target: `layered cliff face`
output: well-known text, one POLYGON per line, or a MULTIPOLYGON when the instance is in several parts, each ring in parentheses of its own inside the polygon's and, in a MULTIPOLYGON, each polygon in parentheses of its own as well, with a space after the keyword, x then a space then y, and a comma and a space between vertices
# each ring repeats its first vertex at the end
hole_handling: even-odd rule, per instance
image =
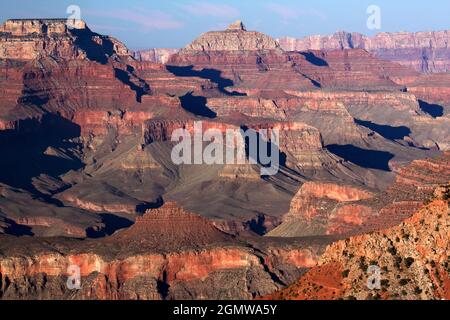
POLYGON ((159 48, 152 48, 154 49, 141 50, 135 51, 133 55, 136 60, 143 62, 149 62, 162 64, 166 64, 169 60, 171 56, 179 51, 179 49, 159 48))
POLYGON ((423 202, 431 196, 437 187, 448 182, 449 170, 449 152, 435 159, 418 160, 414 161, 409 165, 398 169, 395 181, 385 192, 377 194, 365 189, 347 185, 341 185, 329 182, 308 182, 303 185, 291 201, 290 210, 284 215, 282 224, 270 232, 268 236, 292 237, 322 235, 338 235, 361 234, 397 225, 421 208, 423 202))
POLYGON ((430 73, 448 72, 450 69, 450 54, 448 43, 450 35, 450 31, 438 31, 436 32, 424 32, 410 33, 406 32, 390 33, 381 33, 371 37, 356 33, 338 32, 330 36, 312 36, 301 39, 283 38, 279 40, 280 44, 285 50, 294 51, 319 50, 354 49, 355 48, 364 49, 372 53, 381 59, 395 62, 414 69, 419 72, 430 73))
MULTIPOLYGON (((403 84, 414 81, 418 77, 418 73, 411 69, 379 58, 362 49, 344 49, 340 50, 316 51, 309 50, 299 54, 306 58, 310 65, 306 65, 300 61, 300 69, 311 78, 320 83, 323 88, 345 89, 358 90, 370 90, 399 91, 404 88, 403 84)), ((295 60, 298 56, 294 53, 289 53, 295 60)))
POLYGON ((437 189, 436 195, 437 199, 433 201, 399 226, 390 229, 337 242, 329 246, 319 262, 319 266, 312 269, 295 284, 289 288, 271 297, 275 299, 390 299, 438 299, 449 299, 450 288, 449 267, 449 205, 448 198, 449 186, 437 189), (377 280, 376 270, 379 270, 379 276, 377 280))
POLYGON ((226 30, 210 32, 204 34, 176 54, 172 55, 167 64, 171 66, 170 70, 176 74, 185 76, 197 74, 204 77, 213 79, 225 88, 234 85, 236 90, 240 91, 250 88, 257 88, 269 90, 275 90, 288 87, 293 88, 307 88, 311 89, 315 87, 314 82, 293 69, 291 60, 283 51, 274 39, 261 33, 253 31, 247 31, 241 22, 237 22, 229 26, 226 30), (279 76, 284 73, 284 77, 279 76))
POLYGON ((67 23, 68 19, 25 19, 23 20, 7 20, 0 28, 0 59, 32 60, 41 55, 50 55, 58 57, 82 59, 87 57, 102 61, 108 56, 115 54, 122 56, 128 56, 129 52, 125 46, 114 38, 100 35, 92 32, 83 21, 74 21, 69 29, 67 23))
POLYGON ((205 33, 193 42, 180 51, 181 54, 190 53, 195 53, 201 51, 267 51, 271 51, 273 50, 281 52, 279 44, 272 38, 264 34, 254 31, 247 31, 244 25, 241 21, 237 21, 229 26, 226 31, 214 31, 205 33))
MULTIPOLYGON (((69 31, 63 20, 32 19, 7 21, 0 33, 0 50, 6 57, 0 60, 0 146, 7 156, 0 158, 0 261, 0 298, 155 299, 251 298, 272 293, 292 283, 307 269, 315 266, 325 245, 337 239, 398 225, 413 214, 435 186, 448 181, 448 154, 436 159, 448 146, 446 75, 421 76, 407 68, 375 57, 361 49, 325 51, 284 52, 274 39, 255 31, 248 31, 240 21, 225 30, 206 33, 185 48, 171 56, 166 64, 146 61, 142 55, 134 59, 119 41, 92 32, 84 23, 69 31), (175 164, 172 158, 174 129, 186 129, 192 136, 200 120, 203 134, 211 128, 224 136, 229 129, 238 132, 279 132, 279 147, 274 151, 281 161, 274 176, 261 175, 263 164, 248 162, 249 139, 245 149, 246 163, 208 164, 175 164), (67 268, 72 263, 81 267, 82 291, 66 290, 67 268)), ((257 145, 259 152, 275 142, 260 133, 257 145)), ((198 149, 204 152, 212 143, 204 140, 198 149)), ((165 52, 154 51, 152 59, 159 55, 164 59, 165 52)))
POLYGON ((8 236, 2 238, 2 251, 7 256, 0 258, 0 276, 2 280, 0 288, 0 298, 7 299, 154 299, 250 299, 255 296, 272 292, 287 282, 292 281, 292 276, 316 264, 318 257, 326 242, 308 245, 300 243, 288 245, 274 242, 259 243, 255 248, 250 238, 248 243, 243 243, 220 231, 205 219, 181 209, 174 203, 168 203, 159 209, 150 210, 129 229, 120 232, 108 239, 85 243, 73 241, 61 241, 58 245, 58 251, 40 242, 31 245, 32 254, 24 255, 19 252, 13 253, 13 248, 21 248, 27 242, 13 244, 8 236), (81 278, 81 290, 69 290, 65 284, 68 276, 68 266, 79 266, 81 278))
POLYGON ((347 232, 353 228, 360 226, 373 214, 371 209, 354 203, 359 201, 373 198, 375 195, 368 191, 350 186, 340 185, 331 183, 311 182, 307 182, 301 187, 299 191, 292 200, 289 212, 283 217, 283 224, 278 227, 267 235, 284 237, 301 236, 311 236, 323 234, 342 234, 347 232))
POLYGON ((448 127, 449 116, 450 112, 450 73, 443 73, 441 74, 423 75, 414 82, 409 84, 407 90, 418 97, 422 110, 436 119, 438 123, 441 123, 448 127))
MULTIPOLYGON (((420 87, 419 82, 416 87, 412 84, 410 92, 388 91, 367 92, 365 91, 357 92, 337 90, 310 92, 288 90, 284 92, 297 97, 297 101, 290 99, 289 107, 286 109, 287 117, 295 117, 319 129, 324 137, 325 144, 336 144, 341 145, 350 144, 364 148, 364 145, 370 144, 372 149, 388 151, 394 154, 403 154, 398 145, 393 145, 387 141, 383 141, 378 135, 387 140, 401 142, 402 145, 444 150, 448 150, 448 117, 446 116, 447 108, 421 100, 419 92, 428 92, 430 96, 425 96, 421 98, 432 102, 440 96, 433 96, 433 92, 440 92, 430 88, 431 84, 420 87), (317 118, 317 113, 321 113, 321 119, 317 118), (296 104, 302 106, 302 108, 295 108, 296 104), (336 136, 335 131, 339 130, 340 134, 336 136)), ((278 99, 280 106, 283 100, 278 99)), ((445 98, 445 88, 442 94, 445 98)))
POLYGON ((25 236, 48 237, 62 235, 73 237, 83 238, 96 235, 101 235, 105 234, 105 226, 102 222, 100 217, 87 211, 74 208, 63 208, 59 207, 55 204, 45 202, 40 199, 35 199, 31 193, 2 184, 0 184, 0 219, 2 223, 0 234, 10 234, 18 236, 25 236), (33 214, 30 214, 30 208, 32 208, 33 214))

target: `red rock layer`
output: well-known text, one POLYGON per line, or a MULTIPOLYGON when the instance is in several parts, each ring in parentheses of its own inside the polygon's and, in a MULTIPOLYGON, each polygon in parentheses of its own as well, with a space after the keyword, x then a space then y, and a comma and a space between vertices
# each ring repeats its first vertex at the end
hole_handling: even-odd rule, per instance
POLYGON ((149 62, 163 64, 167 63, 171 55, 172 55, 178 52, 178 49, 160 48, 152 48, 154 49, 139 50, 134 52, 134 56, 138 61, 145 62, 149 62))
POLYGON ((409 165, 400 169, 395 182, 383 193, 375 194, 359 188, 331 183, 311 182, 305 183, 293 199, 288 213, 284 216, 282 224, 268 234, 270 236, 279 236, 286 237, 305 236, 326 234, 330 235, 349 234, 361 234, 395 226, 407 219, 415 212, 420 209, 423 203, 433 192, 438 186, 448 183, 450 174, 449 167, 450 154, 448 152, 443 155, 434 159, 418 160, 414 161, 409 165))
POLYGON ((418 73, 406 67, 387 61, 382 60, 361 49, 346 49, 342 50, 320 51, 309 51, 298 54, 290 53, 290 55, 297 64, 299 69, 310 78, 315 80, 323 88, 333 88, 353 90, 401 90, 402 84, 414 81, 418 77, 418 73), (299 57, 305 56, 308 61, 313 63, 306 64, 299 57))
POLYGON ((300 189, 292 200, 289 212, 283 217, 284 223, 269 233, 269 236, 280 236, 284 237, 305 236, 324 234, 333 235, 346 234, 362 225, 373 214, 372 209, 362 205, 354 204, 359 201, 373 198, 375 195, 368 191, 359 188, 346 185, 339 185, 334 183, 314 182, 306 182, 300 189))
POLYGON ((276 299, 429 299, 448 299, 450 295, 450 271, 448 265, 450 216, 449 212, 448 193, 448 185, 443 197, 448 200, 436 200, 415 214, 401 225, 384 231, 352 238, 330 245, 321 259, 319 266, 312 269, 294 285, 287 289, 269 298, 276 299), (379 267, 380 273, 380 286, 373 290, 368 285, 371 274, 367 271, 369 266, 379 267))
POLYGON ((138 76, 147 83, 148 83, 153 93, 160 94, 169 94, 178 96, 182 96, 188 93, 193 93, 198 96, 205 94, 205 92, 217 90, 217 84, 216 84, 209 80, 196 77, 178 77, 169 72, 163 64, 148 62, 130 62, 138 76))
POLYGON ((145 215, 136 219, 136 223, 128 229, 120 232, 111 237, 108 241, 115 242, 122 242, 130 244, 136 242, 141 246, 146 244, 164 251, 173 249, 176 250, 185 247, 197 247, 201 248, 217 242, 232 242, 232 239, 222 232, 217 229, 214 225, 205 218, 186 211, 173 202, 168 202, 158 209, 152 210, 148 210, 145 215))
POLYGON ((287 38, 283 38, 278 41, 285 50, 293 51, 349 49, 356 48, 364 49, 374 54, 382 59, 392 61, 414 69, 419 72, 431 73, 448 72, 450 69, 449 41, 450 31, 438 31, 436 32, 424 32, 410 33, 406 32, 390 33, 380 33, 373 37, 368 37, 364 35, 356 33, 338 32, 330 36, 311 36, 301 39, 287 38))
POLYGON ((443 74, 424 75, 419 78, 414 82, 408 85, 408 91, 415 95, 420 99, 430 104, 436 104, 448 107, 450 106, 450 73, 441 73, 443 74))
POLYGON ((101 58, 101 54, 115 54, 123 56, 129 56, 128 49, 121 43, 113 38, 99 35, 92 32, 83 21, 75 21, 74 29, 69 29, 67 25, 67 19, 13 19, 5 22, 0 28, 0 59, 32 60, 44 55, 50 55, 56 57, 61 57, 71 59, 84 59, 91 56, 94 52, 97 58, 101 58))
POLYGON ((189 66, 193 65, 197 71, 205 69, 213 69, 220 70, 222 78, 231 80, 234 85, 234 89, 240 92, 250 89, 257 88, 267 90, 298 89, 312 89, 316 87, 313 82, 292 67, 292 63, 288 55, 275 51, 262 52, 254 51, 235 52, 233 51, 209 51, 193 53, 189 51, 185 52, 181 52, 172 56, 169 60, 168 65, 177 66, 189 66))
MULTIPOLYGON (((133 226, 102 240, 83 242, 88 246, 83 249, 83 244, 60 243, 58 253, 46 248, 36 248, 32 258, 24 253, 17 255, 12 251, 0 260, 0 298, 31 298, 120 299, 211 299, 216 298, 229 299, 233 298, 250 299, 259 294, 272 292, 281 286, 281 281, 292 281, 292 275, 300 273, 302 269, 316 265, 322 245, 285 245, 274 243, 257 245, 261 248, 253 250, 251 243, 247 245, 231 236, 220 231, 208 220, 178 207, 175 203, 170 202, 158 209, 149 210, 145 215, 137 219, 133 226), (71 265, 79 266, 82 279, 82 289, 78 291, 69 291, 62 282, 67 279, 67 268, 71 265), (23 279, 36 284, 32 289, 23 279), (274 274, 281 280, 274 281, 274 274)), ((4 238, 2 243, 11 251, 10 238, 4 238)), ((23 249, 23 244, 15 243, 23 249)))

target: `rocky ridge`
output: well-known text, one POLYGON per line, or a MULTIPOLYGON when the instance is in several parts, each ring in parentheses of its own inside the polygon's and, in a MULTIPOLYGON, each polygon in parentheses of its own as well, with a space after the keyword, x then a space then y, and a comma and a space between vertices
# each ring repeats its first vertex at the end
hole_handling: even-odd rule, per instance
POLYGON ((406 32, 390 33, 380 33, 372 37, 370 37, 357 33, 350 33, 342 31, 329 36, 310 36, 302 39, 286 38, 279 39, 280 44, 285 50, 292 51, 352 49, 364 49, 382 59, 396 62, 405 66, 410 67, 419 72, 430 73, 450 72, 450 53, 448 45, 450 35, 450 31, 423 32, 411 33, 406 32))
POLYGON ((0 146, 9 157, 1 157, 0 188, 0 294, 2 298, 153 299, 251 298, 272 293, 290 284, 307 269, 315 266, 325 245, 340 238, 397 225, 413 213, 436 184, 448 180, 448 157, 436 158, 448 145, 446 106, 435 105, 448 98, 438 78, 429 79, 410 69, 374 57, 359 48, 333 51, 284 52, 273 38, 254 31, 247 31, 241 21, 224 30, 207 33, 170 57, 166 65, 134 59, 126 48, 112 38, 94 33, 84 23, 74 30, 68 30, 63 20, 31 19, 6 22, 0 35, 0 50, 8 55, 0 63, 0 146), (196 121, 202 121, 204 130, 280 130, 280 171, 274 176, 260 176, 261 164, 175 165, 171 159, 173 129, 186 129, 192 133, 196 121), (64 287, 69 264, 81 265, 84 286, 82 291, 71 292, 64 287), (280 233, 276 238, 267 237, 281 225, 295 234, 280 233), (295 194, 291 214, 285 215, 295 194), (308 234, 306 238, 296 239, 291 236, 308 234), (297 222, 303 215, 308 221, 297 222))
POLYGON ((449 185, 437 189, 435 195, 437 199, 432 201, 399 226, 372 234, 364 235, 337 242, 329 246, 319 262, 319 266, 312 269, 295 284, 289 288, 271 297, 277 299, 392 299, 426 299, 448 299, 450 291, 449 264, 449 219, 450 215, 448 199, 449 185), (380 270, 380 282, 373 281, 372 274, 368 272, 368 266, 374 266, 380 270))

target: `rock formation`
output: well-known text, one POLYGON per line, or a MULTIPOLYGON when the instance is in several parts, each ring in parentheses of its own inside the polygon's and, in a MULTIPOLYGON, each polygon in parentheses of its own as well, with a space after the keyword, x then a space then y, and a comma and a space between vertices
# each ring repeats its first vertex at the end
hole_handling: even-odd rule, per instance
POLYGON ((283 223, 268 234, 268 236, 292 237, 322 235, 361 234, 399 224, 421 208, 423 202, 429 198, 437 187, 448 182, 450 154, 448 152, 442 156, 434 159, 418 160, 414 161, 408 166, 398 169, 396 180, 384 193, 376 194, 364 189, 331 183, 315 182, 308 182, 304 184, 292 200, 289 212, 283 218, 283 223))
POLYGON ((218 298, 225 299, 237 298, 250 299, 258 295, 270 292, 283 285, 284 281, 291 281, 292 274, 300 274, 302 270, 315 264, 324 244, 314 244, 307 246, 301 243, 286 245, 270 243, 258 243, 258 248, 254 248, 251 242, 246 245, 221 232, 205 219, 177 207, 176 203, 168 203, 159 209, 150 210, 129 229, 117 233, 109 238, 84 244, 80 242, 60 242, 58 251, 41 243, 31 245, 35 259, 29 259, 13 253, 14 247, 21 248, 26 242, 13 244, 10 238, 3 238, 1 244, 2 252, 7 252, 7 257, 0 258, 0 273, 2 281, 0 288, 0 297, 6 299, 28 298, 37 299, 55 298, 74 299, 210 299, 218 298), (69 265, 79 265, 82 278, 82 289, 73 291, 62 285, 67 277, 67 269, 69 265), (23 280, 37 284, 32 288, 25 285, 23 280), (289 271, 288 279, 282 275, 289 271))
POLYGON ((129 55, 128 49, 121 43, 115 39, 110 37, 100 35, 92 32, 83 21, 75 21, 73 28, 69 28, 67 19, 13 19, 5 22, 0 28, 0 59, 32 60, 41 55, 52 54, 50 55, 67 58, 78 58, 82 59, 86 57, 92 58, 100 60, 104 60, 106 55, 129 55))
POLYGON ((450 35, 450 31, 437 31, 433 32, 424 32, 410 33, 406 32, 390 33, 380 33, 375 36, 370 37, 357 33, 338 32, 330 36, 310 36, 302 39, 286 38, 279 39, 280 44, 285 50, 294 51, 321 50, 352 49, 358 48, 364 49, 382 59, 392 61, 414 69, 419 72, 432 73, 446 72, 450 71, 450 53, 448 42, 450 35))
POLYGON ((200 51, 269 51, 273 50, 277 51, 281 51, 279 44, 275 40, 264 34, 254 31, 247 31, 242 22, 241 21, 237 21, 232 24, 224 31, 216 31, 208 32, 204 34, 187 46, 181 50, 181 54, 200 51))
MULTIPOLYGON (((449 181, 448 147, 449 98, 446 74, 423 75, 407 67, 379 58, 360 48, 340 48, 287 53, 274 39, 256 31, 248 31, 240 20, 221 31, 207 32, 178 52, 158 50, 133 54, 118 40, 91 31, 83 21, 70 30, 63 19, 7 20, 0 30, 0 146, 5 155, 0 160, 0 298, 9 299, 247 299, 268 295, 293 283, 305 270, 315 267, 326 245, 337 240, 397 226, 419 209, 435 187, 449 181), (211 128, 224 136, 229 129, 244 135, 258 131, 257 151, 276 144, 270 133, 279 132, 279 144, 270 154, 279 158, 276 175, 262 175, 261 154, 250 162, 250 140, 243 144, 245 163, 175 164, 172 158, 174 130, 183 129, 192 135, 200 121, 202 134, 211 128), (83 288, 74 292, 65 287, 68 265, 80 266, 83 288)), ((340 265, 328 267, 332 283, 340 265)), ((200 152, 211 146, 212 140, 199 143, 200 152)))
POLYGON ((178 52, 178 49, 160 48, 152 48, 154 49, 139 50, 134 52, 134 58, 139 61, 144 62, 149 62, 162 64, 166 64, 169 60, 171 56, 172 55, 178 52))
POLYGON ((397 300, 404 299, 410 300, 417 299, 449 299, 450 283, 448 263, 449 243, 449 207, 448 198, 449 186, 437 189, 437 199, 433 201, 399 226, 372 234, 364 235, 337 242, 329 246, 319 262, 319 266, 313 268, 295 284, 289 288, 270 297, 274 299, 356 299, 360 300, 369 299, 397 300), (374 277, 374 271, 369 271, 370 266, 379 270, 380 277, 377 281, 374 277))

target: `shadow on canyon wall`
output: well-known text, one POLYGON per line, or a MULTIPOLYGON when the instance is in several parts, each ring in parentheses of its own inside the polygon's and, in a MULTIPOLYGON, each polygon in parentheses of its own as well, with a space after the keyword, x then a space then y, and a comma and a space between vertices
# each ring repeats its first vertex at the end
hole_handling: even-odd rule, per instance
POLYGON ((85 29, 72 29, 71 33, 76 37, 75 44, 86 53, 88 59, 97 62, 101 64, 108 64, 108 57, 113 55, 114 51, 114 45, 110 40, 103 36, 93 32, 87 28, 85 29), (91 39, 95 36, 102 39, 101 44, 94 41, 91 39))
POLYGON ((287 157, 285 153, 280 150, 278 145, 265 138, 257 131, 246 126, 241 126, 242 131, 253 134, 256 136, 256 149, 250 149, 250 146, 254 144, 255 141, 251 141, 249 135, 244 136, 245 144, 245 150, 247 159, 250 159, 256 162, 262 166, 267 168, 271 165, 278 167, 286 167, 287 157), (267 160, 274 161, 269 164, 265 163, 267 160), (272 158, 272 152, 275 152, 275 154, 272 158), (254 157, 256 152, 256 160, 254 157), (265 159, 260 158, 264 157, 265 159))
POLYGON ((164 200, 161 198, 163 197, 158 197, 155 202, 151 203, 152 202, 146 202, 142 204, 136 206, 136 212, 140 214, 144 214, 148 211, 147 210, 153 209, 157 209, 163 206, 164 204, 164 200))
POLYGON ((133 74, 134 70, 131 66, 127 66, 127 71, 118 68, 114 68, 115 76, 118 80, 119 80, 124 84, 130 87, 130 89, 134 91, 136 94, 136 101, 140 103, 142 102, 142 96, 150 91, 149 85, 143 80, 137 77, 133 74), (132 76, 135 77, 135 82, 136 80, 139 84, 139 85, 132 81, 132 76))
POLYGON ((193 70, 193 66, 166 66, 166 69, 173 74, 180 77, 197 77, 209 80, 214 83, 218 85, 219 91, 227 95, 234 96, 245 96, 245 94, 234 91, 232 92, 227 91, 226 88, 234 85, 234 82, 232 80, 222 77, 222 71, 214 69, 203 69, 200 71, 193 70))
POLYGON ((389 161, 394 158, 394 154, 388 152, 382 151, 368 150, 364 149, 351 145, 328 145, 326 148, 332 153, 342 158, 347 161, 351 162, 361 167, 369 169, 375 169, 385 171, 391 171, 389 165, 389 161))
POLYGON ((397 127, 386 125, 381 125, 374 123, 370 121, 366 121, 355 119, 355 123, 362 126, 367 128, 379 134, 383 137, 390 140, 401 140, 410 135, 411 131, 407 126, 401 126, 397 127))
POLYGON ((105 236, 109 236, 113 234, 117 231, 123 229, 128 228, 134 224, 132 220, 116 215, 107 213, 109 214, 100 214, 101 219, 102 217, 102 222, 105 226, 101 233, 90 230, 88 230, 87 235, 90 238, 100 238, 105 236))
POLYGON ((80 159, 67 153, 65 151, 76 149, 79 145, 69 140, 80 136, 81 131, 79 126, 66 119, 54 114, 45 114, 40 120, 36 119, 24 120, 19 121, 17 130, 8 130, 0 132, 0 145, 3 155, 0 159, 0 165, 2 169, 0 172, 0 181, 10 186, 23 189, 33 193, 39 193, 32 184, 32 178, 44 174, 57 178, 59 176, 71 170, 76 170, 81 169, 84 165, 80 159), (57 156, 59 151, 61 151, 61 156, 57 156))
POLYGON ((419 99, 419 104, 422 111, 428 114, 434 118, 442 117, 444 114, 444 108, 441 106, 437 104, 430 104, 424 101, 420 100, 419 99))
POLYGON ((185 95, 179 98, 181 103, 182 108, 191 113, 195 115, 204 117, 209 118, 216 118, 217 114, 213 111, 207 107, 207 99, 202 96, 194 96, 192 92, 190 92, 185 95))
POLYGON ((303 56, 304 56, 307 61, 316 66, 323 67, 329 66, 328 62, 325 60, 321 58, 316 56, 314 53, 310 52, 298 52, 303 56))
POLYGON ((5 230, 6 234, 15 236, 19 237, 24 236, 34 236, 34 233, 32 232, 32 228, 28 226, 17 224, 15 221, 5 218, 5 222, 10 226, 5 230))

